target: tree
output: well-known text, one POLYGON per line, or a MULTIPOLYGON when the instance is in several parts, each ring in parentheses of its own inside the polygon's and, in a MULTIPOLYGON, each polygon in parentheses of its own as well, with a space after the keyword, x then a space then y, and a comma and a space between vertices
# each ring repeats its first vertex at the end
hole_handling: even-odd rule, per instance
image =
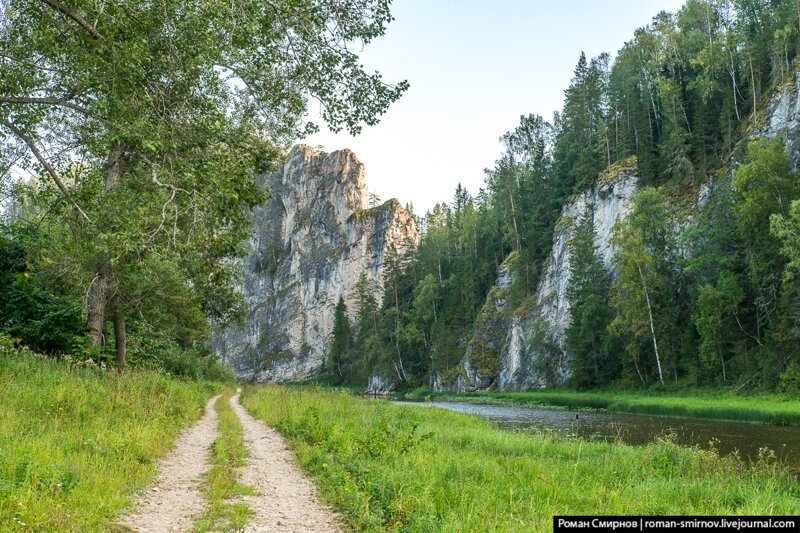
POLYGON ((0 332, 18 339, 23 345, 38 351, 53 353, 67 353, 73 355, 84 347, 83 337, 86 330, 79 298, 69 294, 55 293, 49 289, 35 273, 31 273, 25 248, 26 241, 37 238, 18 226, 8 226, 0 225, 0 332))
POLYGON ((375 332, 376 326, 376 321, 377 303, 372 290, 370 282, 367 278, 365 272, 359 273, 359 278, 355 285, 356 299, 356 321, 358 328, 357 330, 359 338, 375 332))
POLYGON ((711 367, 718 362, 721 368, 723 382, 728 381, 728 372, 726 368, 726 359, 732 351, 729 345, 730 333, 736 329, 737 309, 744 297, 744 293, 735 276, 729 272, 721 272, 716 285, 707 284, 700 287, 693 319, 701 338, 699 352, 702 363, 707 367, 711 367))
POLYGON ((0 42, 0 128, 5 132, 0 157, 3 169, 14 164, 48 181, 50 192, 42 198, 55 228, 61 225, 64 242, 75 242, 71 259, 79 264, 82 292, 88 293, 88 323, 95 345, 105 344, 107 319, 113 318, 118 365, 125 363, 126 319, 144 306, 158 305, 143 265, 169 274, 169 280, 190 287, 205 314, 218 319, 229 319, 234 299, 232 258, 240 255, 248 221, 243 211, 264 199, 254 175, 271 167, 280 155, 276 147, 315 126, 302 122, 309 96, 321 102, 323 117, 332 128, 357 132, 363 124, 373 124, 408 84, 387 85, 378 73, 365 72, 349 45, 354 41, 369 42, 383 34, 390 19, 389 0, 289 0, 258 2, 251 0, 182 2, 127 0, 110 3, 77 0, 67 3, 45 0, 9 0, 3 3, 0 42))
POLYGON ((347 307, 341 295, 335 308, 333 330, 329 353, 329 363, 331 368, 335 373, 340 383, 345 377, 343 369, 349 362, 352 344, 352 332, 347 312, 347 307))
POLYGON ((770 230, 771 234, 777 238, 781 244, 781 252, 788 260, 785 269, 784 276, 787 281, 793 281, 800 270, 800 200, 793 200, 790 205, 789 212, 785 215, 778 213, 771 215, 770 230))
POLYGON ((655 261, 645 246, 640 234, 631 226, 623 224, 616 227, 612 243, 620 249, 614 257, 614 265, 618 273, 618 279, 612 292, 612 300, 618 313, 610 325, 610 329, 613 333, 627 337, 627 351, 643 384, 647 382, 639 364, 639 356, 642 342, 649 337, 652 345, 656 363, 658 379, 663 385, 664 381, 654 317, 654 302, 651 295, 664 288, 664 281, 653 268, 655 261))
POLYGON ((772 324, 778 301, 783 264, 776 235, 781 231, 771 234, 768 230, 772 216, 776 216, 778 221, 787 216, 791 201, 797 197, 800 190, 795 173, 791 173, 789 159, 781 140, 760 138, 750 142, 747 147, 745 161, 734 170, 733 184, 736 194, 733 210, 736 218, 736 227, 744 248, 750 283, 755 292, 755 337, 760 345, 766 329, 772 324))
POLYGON ((609 55, 604 53, 588 62, 585 53, 581 53, 570 86, 565 92, 564 111, 556 122, 557 136, 554 149, 556 186, 562 199, 574 192, 579 192, 595 182, 601 169, 610 164, 610 141, 605 119, 608 103, 609 55))
POLYGON ((571 357, 570 361, 572 380, 580 387, 592 386, 600 384, 614 374, 613 362, 607 357, 606 344, 607 329, 611 319, 611 310, 608 303, 610 283, 610 277, 597 253, 597 249, 594 243, 594 226, 591 212, 587 212, 580 219, 570 242, 570 276, 566 294, 572 320, 566 331, 566 344, 571 357))
POLYGON ((367 377, 367 373, 372 371, 376 355, 376 343, 378 324, 378 305, 373 293, 372 284, 362 270, 355 285, 355 300, 356 308, 354 330, 354 334, 352 374, 351 378, 367 377))

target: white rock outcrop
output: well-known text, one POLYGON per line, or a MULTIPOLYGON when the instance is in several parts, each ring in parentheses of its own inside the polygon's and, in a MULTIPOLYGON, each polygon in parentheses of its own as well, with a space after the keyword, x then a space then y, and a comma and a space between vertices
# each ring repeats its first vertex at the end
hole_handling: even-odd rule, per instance
POLYGON ((244 325, 227 327, 216 332, 214 345, 222 360, 234 369, 238 377, 258 381, 286 382, 308 379, 318 374, 325 360, 333 326, 334 308, 340 296, 344 297, 350 311, 354 310, 354 287, 360 275, 364 271, 379 302, 382 297, 382 271, 385 255, 392 246, 401 254, 410 242, 417 243, 419 238, 414 219, 395 199, 369 210, 364 166, 351 151, 317 152, 308 146, 298 145, 291 150, 281 168, 263 178, 264 186, 271 192, 271 198, 252 212, 252 236, 248 242, 248 254, 244 262, 244 281, 241 288, 246 302, 247 313, 244 325))
POLYGON ((783 138, 793 169, 797 170, 800 166, 800 89, 800 72, 796 72, 793 82, 785 84, 771 97, 767 112, 767 122, 756 129, 755 134, 770 137, 779 136, 783 138))
POLYGON ((620 171, 579 195, 565 205, 554 230, 551 254, 544 267, 542 276, 533 299, 534 305, 511 311, 505 308, 505 301, 495 297, 511 284, 510 273, 505 262, 498 273, 498 283, 490 292, 485 305, 476 322, 476 328, 471 345, 477 338, 481 341, 480 345, 498 349, 499 366, 488 371, 477 366, 476 349, 470 345, 462 363, 463 371, 459 371, 450 387, 459 390, 477 390, 495 387, 499 390, 518 390, 542 387, 560 382, 568 377, 565 335, 570 322, 569 306, 566 294, 570 278, 570 243, 579 220, 585 213, 592 217, 597 251, 609 270, 614 251, 610 241, 613 225, 628 216, 632 207, 631 199, 637 189, 638 177, 635 171, 629 169, 620 171), (551 360, 549 374, 544 375, 538 363, 545 357, 551 360), (492 328, 486 329, 482 324, 490 324, 492 328), (497 324, 498 320, 503 322, 501 329, 497 324))

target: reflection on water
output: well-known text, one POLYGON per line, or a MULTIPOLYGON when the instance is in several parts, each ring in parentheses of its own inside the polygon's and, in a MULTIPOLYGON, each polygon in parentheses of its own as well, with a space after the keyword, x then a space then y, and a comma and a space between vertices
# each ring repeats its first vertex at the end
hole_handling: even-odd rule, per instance
POLYGON ((507 429, 535 428, 556 431, 566 434, 576 434, 585 439, 616 440, 635 445, 645 444, 665 435, 672 434, 678 444, 708 448, 709 440, 718 439, 718 451, 724 455, 738 451, 743 458, 757 459, 760 448, 767 447, 774 451, 780 460, 787 463, 800 465, 800 428, 738 422, 600 412, 579 412, 517 406, 477 404, 462 402, 396 402, 396 403, 438 407, 458 412, 482 416, 507 429))

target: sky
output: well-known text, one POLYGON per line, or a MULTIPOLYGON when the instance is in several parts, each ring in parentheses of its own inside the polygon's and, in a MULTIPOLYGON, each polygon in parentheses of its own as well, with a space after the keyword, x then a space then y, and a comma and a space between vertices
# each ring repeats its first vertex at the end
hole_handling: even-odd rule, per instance
MULTIPOLYGON (((411 88, 391 106, 378 125, 366 128, 355 138, 345 133, 333 134, 322 125, 320 132, 299 141, 329 152, 349 147, 366 167, 368 190, 383 199, 396 198, 402 203, 413 202, 415 212, 420 215, 440 201, 451 202, 457 183, 462 183, 474 195, 483 184, 485 168, 490 168, 503 151, 498 139, 505 132, 514 128, 522 114, 538 114, 551 121, 553 112, 562 107, 564 94, 582 50, 589 58, 607 52, 613 55, 632 37, 634 30, 647 24, 661 10, 676 12, 685 0, 393 0, 392 11, 395 18, 384 35, 366 47, 360 55, 367 70, 379 70, 387 83, 408 79, 411 88)), ((308 119, 318 124, 323 123, 318 107, 311 106, 308 119)))

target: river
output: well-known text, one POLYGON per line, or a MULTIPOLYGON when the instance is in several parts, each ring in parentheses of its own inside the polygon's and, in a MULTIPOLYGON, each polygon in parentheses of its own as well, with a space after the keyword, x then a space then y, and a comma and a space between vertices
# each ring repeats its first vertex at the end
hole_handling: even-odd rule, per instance
POLYGON ((718 439, 717 450, 724 455, 738 451, 741 456, 749 460, 757 460, 760 448, 766 447, 774 451, 779 460, 787 464, 800 465, 800 427, 788 427, 765 424, 604 412, 580 412, 519 406, 434 401, 430 402, 394 402, 407 405, 431 406, 484 417, 505 429, 518 429, 533 428, 580 436, 585 439, 606 440, 615 440, 634 445, 642 445, 669 434, 673 434, 678 445, 707 447, 712 439, 718 439))

